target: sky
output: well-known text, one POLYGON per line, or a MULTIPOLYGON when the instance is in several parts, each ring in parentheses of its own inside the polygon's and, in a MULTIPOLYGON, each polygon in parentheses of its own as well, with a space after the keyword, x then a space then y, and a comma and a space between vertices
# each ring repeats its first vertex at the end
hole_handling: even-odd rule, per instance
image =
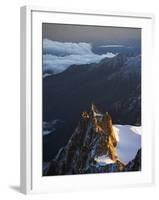
POLYGON ((133 28, 110 27, 94 26, 75 25, 57 24, 47 23, 43 23, 42 29, 43 31, 43 38, 45 38, 56 41, 67 42, 85 42, 90 43, 96 45, 106 45, 110 44, 127 45, 133 44, 135 46, 139 44, 141 39, 141 29, 133 28))
POLYGON ((114 48, 119 47, 129 47, 131 46, 136 47, 140 46, 141 38, 141 29, 134 28, 108 27, 94 26, 76 25, 43 23, 42 27, 43 45, 43 71, 44 77, 53 74, 57 74, 62 72, 72 65, 88 64, 93 63, 99 63, 103 59, 107 57, 111 58, 117 55, 109 51, 104 52, 100 54, 95 51, 95 48, 112 47, 114 48))

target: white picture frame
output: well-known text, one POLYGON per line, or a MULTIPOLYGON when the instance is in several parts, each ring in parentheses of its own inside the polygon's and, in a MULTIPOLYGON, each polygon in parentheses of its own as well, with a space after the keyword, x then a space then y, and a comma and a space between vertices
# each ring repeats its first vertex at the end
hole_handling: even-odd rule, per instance
POLYGON ((153 119, 152 78, 151 73, 152 63, 153 23, 153 15, 149 14, 122 12, 97 11, 81 10, 70 10, 29 6, 25 6, 21 8, 21 150, 21 192, 26 194, 31 193, 45 193, 50 192, 73 191, 85 190, 98 188, 99 189, 104 189, 110 187, 119 187, 148 185, 152 185, 154 182, 154 158, 153 154, 154 150, 153 131, 153 119), (42 172, 41 168, 42 164, 42 137, 40 133, 41 131, 42 115, 42 99, 41 95, 42 89, 42 76, 41 72, 42 62, 42 41, 42 31, 41 26, 42 22, 73 24, 97 25, 128 27, 142 28, 142 125, 143 132, 142 139, 142 163, 143 169, 139 172, 124 172, 124 176, 122 173, 99 174, 64 176, 42 177, 42 172))

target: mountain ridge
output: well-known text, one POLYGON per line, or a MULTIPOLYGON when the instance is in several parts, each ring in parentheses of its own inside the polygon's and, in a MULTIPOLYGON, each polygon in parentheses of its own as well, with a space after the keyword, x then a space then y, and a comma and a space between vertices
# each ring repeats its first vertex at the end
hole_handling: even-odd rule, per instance
POLYGON ((43 157, 46 162, 52 158, 56 154, 60 147, 64 146, 67 142, 75 128, 76 128, 80 113, 84 110, 88 110, 91 103, 94 101, 101 111, 107 110, 112 117, 115 124, 120 124, 141 125, 141 56, 135 57, 129 62, 130 58, 120 54, 115 57, 103 60, 100 64, 90 64, 73 66, 61 73, 43 78, 43 121, 50 122, 58 119, 64 122, 53 134, 43 136, 43 142, 44 146, 43 151, 43 157), (138 64, 135 68, 136 64, 136 59, 138 64), (124 72, 129 68, 127 73, 124 72))

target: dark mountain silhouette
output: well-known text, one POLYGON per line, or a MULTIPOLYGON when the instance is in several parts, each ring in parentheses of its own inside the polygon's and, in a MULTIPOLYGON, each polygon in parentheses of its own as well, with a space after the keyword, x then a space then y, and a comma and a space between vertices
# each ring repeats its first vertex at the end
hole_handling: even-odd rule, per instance
POLYGON ((124 171, 140 171, 142 166, 141 165, 141 149, 139 149, 134 159, 127 164, 124 169, 124 171))

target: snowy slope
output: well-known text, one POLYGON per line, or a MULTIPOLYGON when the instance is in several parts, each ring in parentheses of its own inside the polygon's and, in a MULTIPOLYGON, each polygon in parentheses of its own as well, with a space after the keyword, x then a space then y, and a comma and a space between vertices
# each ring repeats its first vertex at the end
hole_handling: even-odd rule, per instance
POLYGON ((126 164, 133 159, 134 159, 139 148, 141 148, 141 127, 134 126, 128 125, 114 125, 113 127, 115 131, 116 136, 118 143, 117 141, 117 146, 116 148, 118 159, 125 164, 126 164))
POLYGON ((96 157, 95 158, 96 163, 97 161, 97 166, 104 166, 108 164, 112 164, 116 162, 112 160, 111 160, 108 155, 104 155, 96 157))

